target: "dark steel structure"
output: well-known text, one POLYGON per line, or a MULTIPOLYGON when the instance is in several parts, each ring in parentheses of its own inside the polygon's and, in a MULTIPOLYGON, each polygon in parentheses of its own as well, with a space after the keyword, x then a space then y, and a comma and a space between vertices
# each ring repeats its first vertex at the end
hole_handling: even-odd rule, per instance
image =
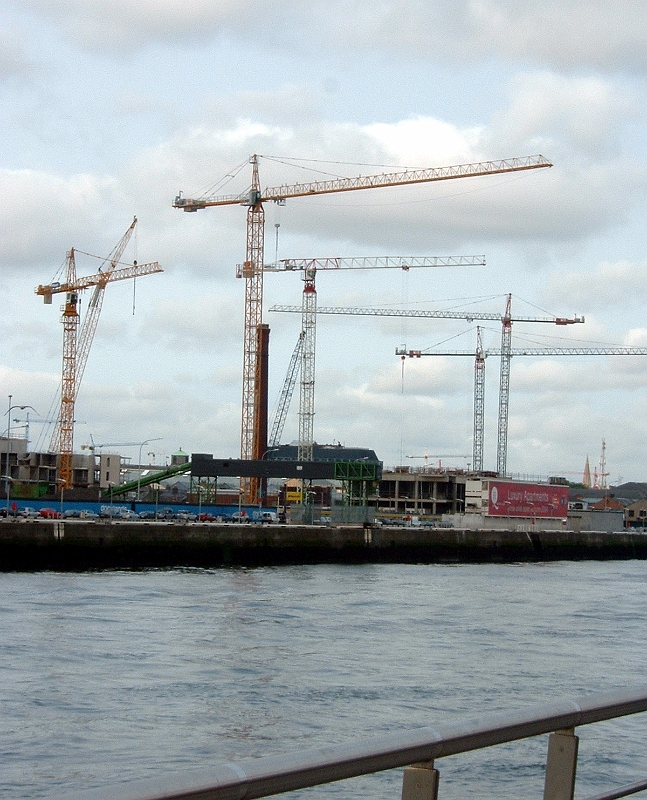
POLYGON ((264 479, 273 478, 300 478, 306 480, 350 480, 371 481, 380 480, 382 473, 382 463, 377 461, 318 461, 270 460, 214 459, 211 454, 191 454, 191 476, 197 478, 238 477, 264 479))

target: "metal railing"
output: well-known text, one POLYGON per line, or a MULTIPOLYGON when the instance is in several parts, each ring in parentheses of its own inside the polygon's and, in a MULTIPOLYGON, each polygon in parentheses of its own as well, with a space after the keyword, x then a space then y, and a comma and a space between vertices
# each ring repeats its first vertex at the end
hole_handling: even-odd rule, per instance
MULTIPOLYGON (((549 733, 543 800, 573 800, 579 738, 574 733, 576 727, 647 711, 647 686, 636 690, 609 693, 537 706, 522 712, 494 714, 471 720, 434 727, 424 727, 350 744, 322 747, 280 756, 249 759, 215 765, 209 769, 178 774, 80 793, 76 796, 89 800, 245 800, 264 797, 403 767, 402 800, 437 800, 440 773, 434 768, 434 760, 444 757, 549 733)), ((588 799, 593 800, 612 800, 647 789, 647 780, 588 799)))

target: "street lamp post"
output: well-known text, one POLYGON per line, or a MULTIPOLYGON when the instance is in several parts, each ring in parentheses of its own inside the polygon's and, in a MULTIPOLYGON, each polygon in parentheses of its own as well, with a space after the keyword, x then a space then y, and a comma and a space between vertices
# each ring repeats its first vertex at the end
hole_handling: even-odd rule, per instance
POLYGON ((15 407, 21 410, 30 409, 36 413, 38 413, 31 405, 12 405, 12 397, 11 393, 8 397, 8 410, 4 413, 8 415, 7 436, 6 470, 6 481, 5 485, 6 499, 6 511, 7 517, 9 516, 10 504, 10 483, 11 479, 10 470, 11 440, 11 412, 15 407))
POLYGON ((140 500, 141 473, 141 466, 142 450, 143 446, 150 443, 154 441, 158 441, 162 439, 162 437, 158 437, 150 439, 144 441, 139 444, 138 473, 137 490, 137 494, 136 499, 138 503, 140 500))
POLYGON ((63 519, 64 507, 64 489, 66 484, 66 480, 60 478, 56 481, 60 486, 60 518, 63 519))

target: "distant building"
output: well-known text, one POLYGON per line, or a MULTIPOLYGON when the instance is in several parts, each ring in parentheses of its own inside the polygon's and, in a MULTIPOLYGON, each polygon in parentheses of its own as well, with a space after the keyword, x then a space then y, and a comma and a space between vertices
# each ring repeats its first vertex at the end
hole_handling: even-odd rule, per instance
POLYGON ((122 482, 121 473, 121 464, 122 460, 120 455, 116 454, 107 454, 101 453, 99 457, 99 485, 101 489, 107 489, 113 486, 117 486, 122 482))
POLYGON ((642 528, 647 527, 647 499, 641 499, 629 505, 625 508, 624 512, 625 528, 631 528, 639 527, 642 528))
POLYGON ((190 459, 189 455, 183 452, 181 448, 179 450, 171 455, 170 465, 173 466, 188 464, 190 459))
POLYGON ((452 514, 463 513, 465 506, 465 477, 445 472, 428 473, 424 472, 413 472, 406 468, 396 468, 396 471, 384 471, 378 486, 376 497, 369 497, 369 503, 376 506, 378 513, 439 517, 444 514, 452 514))
POLYGON ((616 499, 613 495, 606 494, 603 498, 590 506, 590 509, 594 511, 623 511, 625 507, 625 504, 616 499))
MULTIPOLYGON (((10 495, 17 498, 38 498, 58 491, 58 454, 48 452, 34 452, 28 450, 28 443, 24 438, 0 438, 0 485, 5 493, 9 482, 10 495)), ((73 487, 87 488, 95 483, 95 455, 73 454, 72 469, 73 487)))

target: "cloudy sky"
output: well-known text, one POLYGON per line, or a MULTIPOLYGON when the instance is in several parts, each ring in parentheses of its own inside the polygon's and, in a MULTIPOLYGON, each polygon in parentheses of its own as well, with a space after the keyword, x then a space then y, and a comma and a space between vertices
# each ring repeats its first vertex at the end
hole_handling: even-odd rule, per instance
MULTIPOLYGON (((131 443, 120 450, 136 460, 140 447, 159 463, 178 448, 228 458, 239 454, 244 284, 235 275, 245 251, 245 208, 214 207, 191 215, 172 208, 173 197, 244 192, 250 181, 249 155, 259 153, 262 186, 420 167, 435 167, 542 153, 554 167, 516 174, 298 199, 266 207, 265 258, 406 255, 486 255, 486 267, 319 272, 318 305, 503 311, 508 292, 518 316, 584 315, 587 323, 567 328, 519 323, 513 326, 513 344, 647 345, 645 320, 647 144, 646 126, 647 13, 637 0, 433 0, 405 3, 284 0, 276 5, 226 0, 2 0, 0 71, 3 115, 0 178, 2 184, 0 401, 33 406, 32 420, 55 416, 62 355, 61 295, 48 307, 33 291, 61 274, 69 248, 105 257, 137 215, 138 226, 123 260, 159 261, 164 273, 109 285, 77 404, 76 450, 84 444, 131 443)), ((465 467, 472 448, 473 365, 471 358, 399 360, 395 347, 474 349, 475 323, 322 316, 317 325, 316 441, 374 448, 386 466, 423 464, 422 456, 465 467)), ((640 357, 513 359, 511 377, 508 471, 516 474, 581 476, 587 454, 594 468, 605 439, 608 481, 647 480, 647 360, 640 357)), ((298 274, 267 274, 263 317, 270 326, 270 406, 279 394, 300 326, 299 314, 269 312, 276 303, 299 305, 302 285, 298 274)), ((495 468, 499 362, 494 356, 487 361, 485 468, 495 468)), ((51 429, 32 421, 32 448, 46 449, 51 429)), ((282 441, 297 438, 296 392, 282 441)), ((483 323, 486 346, 500 345, 500 324, 483 323)), ((77 274, 95 273, 98 260, 78 255, 77 274)))

